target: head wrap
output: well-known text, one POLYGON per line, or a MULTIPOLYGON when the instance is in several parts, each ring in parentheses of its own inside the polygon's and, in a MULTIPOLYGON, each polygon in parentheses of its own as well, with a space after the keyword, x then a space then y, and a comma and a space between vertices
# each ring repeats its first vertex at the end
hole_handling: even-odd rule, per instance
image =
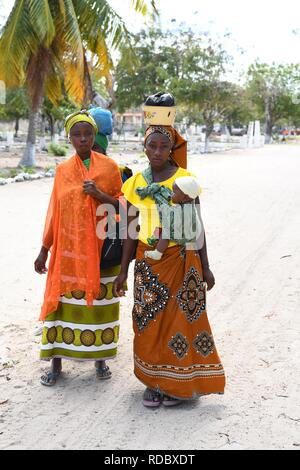
POLYGON ((175 183, 181 191, 192 199, 194 199, 200 195, 201 193, 201 188, 199 183, 195 177, 191 176, 183 176, 185 177, 176 178, 175 183))
POLYGON ((146 131, 145 135, 144 144, 146 144, 148 137, 154 133, 160 133, 166 136, 170 141, 172 145, 172 149, 171 156, 175 163, 180 167, 186 169, 187 167, 187 142, 177 131, 174 127, 170 126, 149 126, 146 131))
POLYGON ((95 143, 97 143, 102 149, 106 151, 108 147, 109 144, 107 136, 103 135, 104 134, 97 133, 95 139, 95 143))
POLYGON ((113 121, 112 114, 109 110, 98 107, 93 107, 89 109, 89 114, 93 117, 96 123, 98 128, 97 132, 103 135, 111 135, 113 132, 113 121))
POLYGON ((65 121, 65 127, 68 137, 70 134, 70 132, 73 126, 78 123, 82 122, 86 122, 93 126, 96 135, 98 133, 98 129, 97 125, 95 121, 88 111, 84 110, 83 110, 76 112, 68 116, 67 117, 65 121))
POLYGON ((112 113, 108 110, 104 109, 100 107, 90 107, 89 112, 94 119, 96 123, 97 127, 97 133, 95 139, 95 143, 97 143, 104 151, 106 153, 109 144, 108 140, 107 135, 111 135, 113 131, 113 126, 112 113))

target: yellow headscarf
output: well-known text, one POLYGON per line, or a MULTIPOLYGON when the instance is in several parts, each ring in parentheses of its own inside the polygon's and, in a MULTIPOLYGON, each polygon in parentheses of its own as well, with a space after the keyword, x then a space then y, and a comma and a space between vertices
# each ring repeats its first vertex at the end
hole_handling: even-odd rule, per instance
POLYGON ((85 110, 81 110, 81 111, 76 112, 67 116, 66 120, 65 121, 65 127, 68 137, 70 134, 71 129, 74 125, 80 122, 86 122, 92 125, 96 135, 98 132, 98 128, 96 123, 94 119, 89 112, 85 110))

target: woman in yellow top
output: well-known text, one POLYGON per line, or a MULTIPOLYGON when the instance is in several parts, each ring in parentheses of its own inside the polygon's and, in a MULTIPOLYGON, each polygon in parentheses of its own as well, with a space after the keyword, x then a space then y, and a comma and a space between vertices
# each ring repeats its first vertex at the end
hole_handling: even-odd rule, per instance
POLYGON ((223 394, 225 383, 224 371, 216 349, 206 312, 206 284, 209 291, 215 285, 214 276, 210 270, 205 242, 200 250, 189 250, 175 242, 170 242, 169 247, 160 261, 144 257, 144 251, 154 249, 148 241, 154 237, 158 238, 161 225, 157 204, 170 194, 175 178, 192 175, 187 169, 186 141, 170 126, 149 126, 145 136, 145 149, 150 165, 147 170, 132 177, 123 184, 122 191, 128 203, 128 237, 124 243, 121 272, 114 283, 114 295, 124 296, 123 285, 127 278, 128 268, 135 245, 132 227, 138 216, 133 214, 133 209, 138 213, 140 227, 135 269, 133 320, 134 334, 134 372, 138 379, 147 387, 143 396, 143 405, 151 407, 176 405, 185 400, 212 393, 223 394))

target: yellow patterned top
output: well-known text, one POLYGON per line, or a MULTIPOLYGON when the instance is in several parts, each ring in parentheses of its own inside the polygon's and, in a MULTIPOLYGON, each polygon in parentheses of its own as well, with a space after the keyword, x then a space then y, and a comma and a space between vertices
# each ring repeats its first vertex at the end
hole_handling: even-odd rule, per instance
MULTIPOLYGON (((140 227, 139 238, 143 243, 147 244, 147 239, 156 234, 158 238, 158 230, 161 226, 159 215, 155 202, 152 198, 146 197, 143 201, 136 193, 136 189, 140 187, 146 187, 147 183, 144 178, 141 171, 127 180, 123 185, 121 189, 127 201, 129 202, 139 210, 139 221, 140 227)), ((171 178, 158 183, 172 190, 173 183, 177 178, 185 176, 195 176, 194 173, 179 167, 175 174, 171 178)), ((170 242, 168 246, 175 246, 176 242, 170 242)))

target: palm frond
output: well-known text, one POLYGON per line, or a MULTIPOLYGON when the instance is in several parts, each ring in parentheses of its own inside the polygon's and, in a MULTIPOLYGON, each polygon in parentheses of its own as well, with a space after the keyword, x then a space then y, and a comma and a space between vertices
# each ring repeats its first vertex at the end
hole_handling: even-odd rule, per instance
POLYGON ((55 22, 57 34, 53 45, 53 49, 55 55, 62 65, 65 87, 67 92, 75 101, 80 102, 82 101, 84 82, 84 53, 82 39, 76 12, 72 0, 60 0, 59 4, 60 10, 55 22))
POLYGON ((150 2, 144 0, 132 0, 132 3, 134 8, 138 13, 142 13, 145 16, 150 13, 150 8, 151 6, 152 12, 154 15, 158 15, 158 11, 156 6, 156 2, 155 0, 151 0, 150 2))
POLYGON ((63 81, 63 76, 61 70, 61 65, 59 60, 55 56, 52 51, 49 65, 49 69, 45 81, 44 95, 55 105, 58 105, 59 101, 63 98, 63 91, 62 87, 63 81))
POLYGON ((66 9, 64 0, 58 0, 60 13, 63 18, 64 21, 66 21, 66 9))
POLYGON ((18 86, 23 84, 25 77, 25 70, 31 54, 36 54, 38 49, 39 43, 38 39, 31 26, 31 22, 26 0, 16 1, 12 11, 2 31, 0 42, 0 78, 5 82, 8 87, 18 86))
POLYGON ((136 11, 139 13, 140 13, 145 16, 148 12, 148 7, 147 2, 146 2, 143 0, 132 0, 132 3, 135 10, 136 11))
POLYGON ((112 76, 111 72, 113 68, 113 62, 110 54, 104 37, 100 31, 99 36, 97 42, 96 41, 97 47, 95 50, 90 49, 93 53, 96 58, 95 63, 92 58, 91 64, 92 62, 92 67, 95 78, 105 78, 106 84, 109 90, 112 86, 112 76))
POLYGON ((27 4, 28 4, 29 15, 31 23, 31 27, 37 36, 40 43, 49 48, 54 38, 56 32, 55 27, 48 0, 28 0, 27 4))
POLYGON ((83 50, 82 39, 80 30, 75 9, 72 0, 64 0, 60 2, 60 8, 62 8, 62 14, 58 15, 55 22, 56 30, 56 42, 61 41, 62 46, 67 48, 77 62, 77 65, 81 68, 81 72, 83 68, 83 50))
POLYGON ((83 77, 78 75, 78 68, 76 63, 72 61, 68 61, 70 62, 65 62, 64 69, 64 81, 65 87, 67 94, 75 100, 75 102, 80 103, 83 101, 85 91, 84 88, 84 82, 83 77))
POLYGON ((79 24, 82 34, 83 40, 87 40, 90 44, 93 40, 97 42, 98 31, 102 32, 106 39, 106 43, 109 49, 118 47, 123 43, 129 44, 130 42, 131 35, 123 20, 109 4, 106 0, 87 0, 83 2, 79 0, 74 0, 74 7, 77 14, 79 24))

